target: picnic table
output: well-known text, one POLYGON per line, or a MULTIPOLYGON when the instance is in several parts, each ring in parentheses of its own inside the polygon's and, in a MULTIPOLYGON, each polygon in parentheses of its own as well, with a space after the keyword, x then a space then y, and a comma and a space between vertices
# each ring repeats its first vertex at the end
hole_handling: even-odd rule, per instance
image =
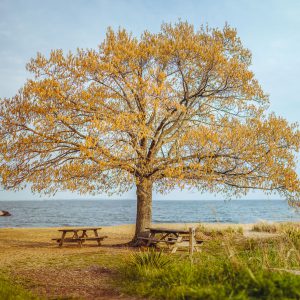
POLYGON ((84 242, 87 241, 95 241, 99 244, 97 245, 100 246, 103 239, 107 238, 107 236, 99 236, 98 231, 99 230, 101 230, 101 227, 92 227, 88 228, 70 228, 57 230, 62 234, 60 238, 54 238, 51 240, 56 240, 59 245, 59 247, 62 247, 64 243, 77 243, 81 247, 84 242), (92 236, 88 235, 88 232, 92 232, 93 234, 92 236), (69 235, 68 237, 66 236, 69 235))
POLYGON ((171 251, 171 253, 175 253, 178 248, 188 248, 191 255, 195 251, 200 251, 199 246, 204 242, 201 240, 196 240, 195 235, 195 228, 191 228, 187 229, 189 230, 164 228, 151 227, 149 228, 145 228, 150 230, 148 236, 141 236, 137 238, 144 242, 146 246, 157 246, 157 244, 162 243, 166 244, 171 251))

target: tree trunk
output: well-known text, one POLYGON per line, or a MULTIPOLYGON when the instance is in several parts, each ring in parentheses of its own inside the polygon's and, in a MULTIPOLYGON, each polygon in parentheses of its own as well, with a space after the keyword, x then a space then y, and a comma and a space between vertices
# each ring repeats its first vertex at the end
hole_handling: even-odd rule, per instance
POLYGON ((139 183, 138 182, 136 191, 137 197, 137 206, 136 223, 136 227, 134 240, 136 240, 137 236, 139 235, 146 230, 146 228, 151 226, 152 218, 152 183, 149 179, 145 178, 140 178, 139 183))

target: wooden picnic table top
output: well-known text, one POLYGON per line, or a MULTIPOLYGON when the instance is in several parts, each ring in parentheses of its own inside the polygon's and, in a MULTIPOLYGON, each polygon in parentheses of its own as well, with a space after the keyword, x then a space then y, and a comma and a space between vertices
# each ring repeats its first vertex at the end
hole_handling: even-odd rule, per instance
POLYGON ((57 231, 64 232, 71 232, 89 230, 99 230, 102 228, 100 227, 96 227, 80 228, 76 228, 78 227, 74 228, 60 229, 57 231))
POLYGON ((148 227, 150 228, 146 228, 150 230, 150 232, 157 233, 165 233, 182 234, 189 234, 189 230, 178 229, 172 228, 174 229, 168 228, 164 228, 152 227, 148 227))

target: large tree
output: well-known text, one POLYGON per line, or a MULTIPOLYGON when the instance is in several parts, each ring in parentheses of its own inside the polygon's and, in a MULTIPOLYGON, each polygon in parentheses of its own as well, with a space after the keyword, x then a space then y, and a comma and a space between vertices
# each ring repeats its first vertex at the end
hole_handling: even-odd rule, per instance
POLYGON ((223 29, 201 28, 197 31, 184 21, 173 25, 163 24, 159 33, 144 32, 139 39, 121 29, 115 31, 108 29, 106 38, 97 49, 78 49, 76 53, 64 54, 62 50, 53 50, 48 58, 39 53, 26 67, 34 75, 14 97, 0 100, 0 152, 3 157, 0 167, 3 186, 9 189, 21 188, 28 182, 35 192, 53 192, 66 189, 83 193, 122 192, 136 185, 137 203, 136 235, 151 224, 153 187, 165 193, 177 186, 196 188, 200 191, 220 192, 237 196, 246 193, 251 189, 261 189, 267 191, 277 191, 289 200, 294 201, 298 199, 300 187, 295 165, 295 152, 299 150, 300 136, 297 127, 272 114, 267 117, 268 97, 262 90, 250 69, 251 53, 244 48, 235 30, 226 25, 223 29))

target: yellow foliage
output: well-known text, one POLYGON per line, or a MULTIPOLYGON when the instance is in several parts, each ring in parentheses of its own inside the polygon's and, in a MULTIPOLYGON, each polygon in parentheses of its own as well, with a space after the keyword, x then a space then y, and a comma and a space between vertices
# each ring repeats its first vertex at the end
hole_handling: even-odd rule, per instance
POLYGON ((29 80, 16 96, 9 99, 1 99, 0 116, 0 152, 3 157, 0 167, 3 185, 9 188, 16 188, 27 182, 31 183, 34 190, 52 192, 59 188, 90 192, 118 190, 123 191, 145 178, 154 183, 159 190, 166 191, 177 185, 182 188, 187 185, 203 190, 220 191, 226 193, 245 193, 251 188, 278 191, 290 199, 297 199, 300 188, 295 168, 295 151, 299 150, 299 132, 296 125, 289 125, 284 119, 265 115, 268 99, 249 67, 251 63, 251 52, 244 48, 235 30, 226 25, 223 29, 211 29, 203 26, 197 31, 189 23, 179 22, 175 24, 163 24, 159 33, 144 32, 139 39, 122 29, 115 31, 109 28, 105 39, 97 49, 78 49, 76 53, 64 54, 62 50, 53 50, 48 58, 39 53, 26 67, 34 76, 34 80, 29 80))

